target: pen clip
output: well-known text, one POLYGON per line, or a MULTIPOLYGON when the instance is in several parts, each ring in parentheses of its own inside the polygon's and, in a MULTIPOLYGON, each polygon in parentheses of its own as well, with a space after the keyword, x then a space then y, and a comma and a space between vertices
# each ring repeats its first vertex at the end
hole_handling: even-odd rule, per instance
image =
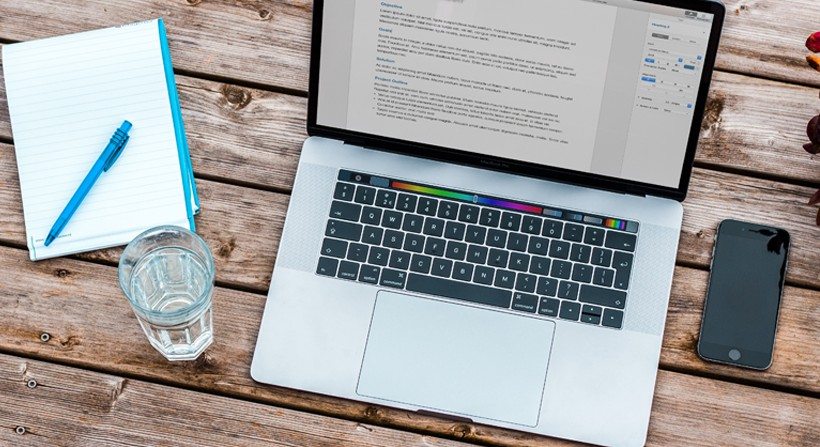
POLYGON ((126 135, 118 146, 114 151, 106 162, 103 168, 103 172, 107 172, 113 165, 122 153, 130 137, 126 135))

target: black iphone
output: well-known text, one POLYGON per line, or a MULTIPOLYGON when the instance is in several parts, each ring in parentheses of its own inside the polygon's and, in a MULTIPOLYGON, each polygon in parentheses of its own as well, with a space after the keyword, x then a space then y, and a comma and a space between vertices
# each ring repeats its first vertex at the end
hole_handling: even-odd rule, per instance
POLYGON ((767 369, 771 364, 781 296, 784 285, 790 239, 789 233, 781 229, 733 220, 724 220, 718 228, 712 260, 711 272, 697 349, 700 357, 706 360, 761 370, 767 369))

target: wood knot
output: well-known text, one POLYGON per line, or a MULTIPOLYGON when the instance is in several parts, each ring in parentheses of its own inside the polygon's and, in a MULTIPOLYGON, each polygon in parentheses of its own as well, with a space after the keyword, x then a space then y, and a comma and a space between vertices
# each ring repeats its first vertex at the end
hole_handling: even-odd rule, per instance
POLYGON ((696 234, 696 235, 699 239, 703 239, 705 236, 705 231, 703 230, 699 230, 696 234))
POLYGON ((198 371, 214 371, 218 368, 218 364, 217 360, 211 353, 206 351, 196 359, 193 363, 193 367, 198 371))
POLYGON ((247 106, 252 101, 252 96, 250 92, 244 89, 230 85, 225 85, 222 89, 222 94, 226 102, 235 110, 239 110, 247 106))
POLYGON ((187 4, 190 6, 196 6, 200 4, 202 0, 186 0, 187 4))
POLYGON ((71 275, 71 272, 65 269, 57 269, 54 271, 54 275, 59 278, 65 278, 71 275))
POLYGON ((725 104, 725 96, 719 94, 708 97, 703 120, 701 126, 701 130, 707 130, 719 124, 725 104))
POLYGON ((80 345, 81 341, 80 337, 74 335, 70 335, 64 340, 60 340, 60 346, 65 349, 70 350, 74 347, 80 345))
POLYGON ((222 258, 229 258, 236 246, 236 237, 232 237, 226 242, 222 242, 217 250, 217 255, 222 258))
POLYGON ((369 420, 377 420, 381 418, 381 416, 380 412, 378 408, 373 406, 369 406, 365 408, 364 413, 365 418, 369 420))
POLYGON ((459 438, 463 439, 471 437, 474 433, 473 426, 466 424, 457 424, 452 426, 450 430, 453 434, 455 436, 459 438))
POLYGON ((258 11, 259 18, 264 21, 270 20, 273 16, 272 12, 268 10, 264 9, 258 11))

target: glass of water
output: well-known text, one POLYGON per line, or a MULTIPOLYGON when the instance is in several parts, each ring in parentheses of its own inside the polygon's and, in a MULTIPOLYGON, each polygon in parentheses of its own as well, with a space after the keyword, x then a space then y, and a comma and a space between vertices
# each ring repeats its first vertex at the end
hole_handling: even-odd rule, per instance
POLYGON ((153 347, 169 360, 194 360, 213 342, 212 319, 212 299, 215 277, 214 261, 209 248, 203 239, 189 230, 174 226, 162 226, 145 231, 128 244, 120 259, 118 273, 120 286, 127 298, 143 330, 153 347))

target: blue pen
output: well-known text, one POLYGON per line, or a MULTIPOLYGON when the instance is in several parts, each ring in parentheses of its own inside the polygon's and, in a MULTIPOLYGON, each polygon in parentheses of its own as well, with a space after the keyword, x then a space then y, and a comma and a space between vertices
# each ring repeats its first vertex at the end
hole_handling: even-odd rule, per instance
POLYGON ((128 121, 124 121, 118 130, 117 129, 106 147, 64 209, 51 229, 45 241, 45 246, 49 246, 59 235, 102 173, 108 171, 120 156, 129 139, 128 133, 133 125, 128 121))

